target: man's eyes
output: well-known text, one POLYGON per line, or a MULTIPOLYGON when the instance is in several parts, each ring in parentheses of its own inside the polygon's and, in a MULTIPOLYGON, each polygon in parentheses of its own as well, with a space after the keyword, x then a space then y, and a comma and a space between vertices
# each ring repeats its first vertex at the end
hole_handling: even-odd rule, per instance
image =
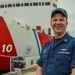
POLYGON ((64 19, 58 19, 60 20, 56 19, 51 20, 54 21, 64 21, 64 19))

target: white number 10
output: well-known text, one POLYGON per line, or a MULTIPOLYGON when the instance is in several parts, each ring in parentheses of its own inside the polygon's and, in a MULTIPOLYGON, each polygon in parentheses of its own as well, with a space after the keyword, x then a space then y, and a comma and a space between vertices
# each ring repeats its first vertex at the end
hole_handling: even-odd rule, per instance
POLYGON ((4 51, 9 52, 13 51, 12 50, 12 45, 11 44, 5 45, 7 44, 3 44, 2 47, 2 52, 6 52, 4 51))

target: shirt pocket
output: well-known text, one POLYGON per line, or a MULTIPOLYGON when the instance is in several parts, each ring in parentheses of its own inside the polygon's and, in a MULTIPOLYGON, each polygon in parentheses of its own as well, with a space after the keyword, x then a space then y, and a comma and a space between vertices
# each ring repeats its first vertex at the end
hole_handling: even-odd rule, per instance
POLYGON ((61 72, 62 73, 63 72, 67 74, 65 75, 69 75, 66 73, 70 73, 70 69, 71 61, 71 55, 67 54, 58 54, 57 53, 55 66, 56 72, 61 72), (58 69, 57 70, 57 68, 58 68, 58 69))
POLYGON ((71 55, 67 54, 57 54, 56 57, 56 59, 63 60, 71 60, 71 55))

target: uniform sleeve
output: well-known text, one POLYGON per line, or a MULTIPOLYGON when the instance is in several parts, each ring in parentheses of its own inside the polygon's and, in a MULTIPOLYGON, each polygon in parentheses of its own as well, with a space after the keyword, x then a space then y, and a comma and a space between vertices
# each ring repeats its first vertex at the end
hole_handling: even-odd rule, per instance
POLYGON ((38 65, 41 67, 42 67, 42 62, 41 58, 39 58, 36 63, 38 65))
POLYGON ((37 61, 36 64, 43 68, 43 59, 41 58, 43 58, 42 54, 43 56, 43 50, 47 48, 50 44, 50 41, 48 41, 42 48, 40 55, 40 57, 37 61))
POLYGON ((37 60, 36 64, 40 66, 40 67, 44 66, 42 64, 42 57, 43 47, 42 50, 40 54, 40 58, 37 60))
POLYGON ((72 68, 70 69, 75 68, 75 41, 73 44, 72 50, 73 48, 72 56, 71 67, 72 68))

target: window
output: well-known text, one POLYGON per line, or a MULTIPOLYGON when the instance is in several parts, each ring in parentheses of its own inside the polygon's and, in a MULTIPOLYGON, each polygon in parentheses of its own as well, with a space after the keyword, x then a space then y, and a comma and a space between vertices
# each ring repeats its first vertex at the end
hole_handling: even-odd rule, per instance
POLYGON ((15 4, 13 4, 13 7, 15 7, 15 4))
POLYGON ((8 7, 12 7, 12 4, 8 4, 8 7))
POLYGON ((23 6, 23 3, 21 3, 21 6, 23 6))
MULTIPOLYGON (((29 5, 32 6, 45 6, 43 5, 48 6, 50 5, 50 2, 35 2, 31 3, 30 1, 30 3, 26 2, 27 3, 18 3, 14 4, 16 3, 10 4, 0 5, 0 8, 4 8, 5 6, 5 8, 10 7, 18 7, 29 6, 29 5)), ((53 5, 54 7, 58 7, 57 6, 54 2, 53 5)))
POLYGON ((41 2, 39 2, 39 6, 41 6, 41 2))
POLYGON ((43 7, 44 6, 44 2, 42 2, 43 7))
POLYGON ((53 6, 57 8, 57 6, 54 2, 53 5, 53 6))
POLYGON ((16 7, 20 7, 20 3, 16 3, 16 7))
POLYGON ((33 60, 31 60, 31 65, 33 65, 33 60))
POLYGON ((23 5, 28 6, 29 6, 29 3, 26 3, 23 5))
POLYGON ((1 8, 4 8, 4 5, 0 5, 1 8))
POLYGON ((32 6, 32 3, 30 3, 30 6, 32 6))
POLYGON ((39 3, 35 2, 34 1, 33 6, 38 6, 38 4, 39 3))
POLYGON ((50 5, 50 2, 45 2, 45 5, 50 5))
POLYGON ((5 7, 7 7, 7 4, 5 4, 5 7))
POLYGON ((32 3, 30 3, 30 6, 32 6, 32 3))

